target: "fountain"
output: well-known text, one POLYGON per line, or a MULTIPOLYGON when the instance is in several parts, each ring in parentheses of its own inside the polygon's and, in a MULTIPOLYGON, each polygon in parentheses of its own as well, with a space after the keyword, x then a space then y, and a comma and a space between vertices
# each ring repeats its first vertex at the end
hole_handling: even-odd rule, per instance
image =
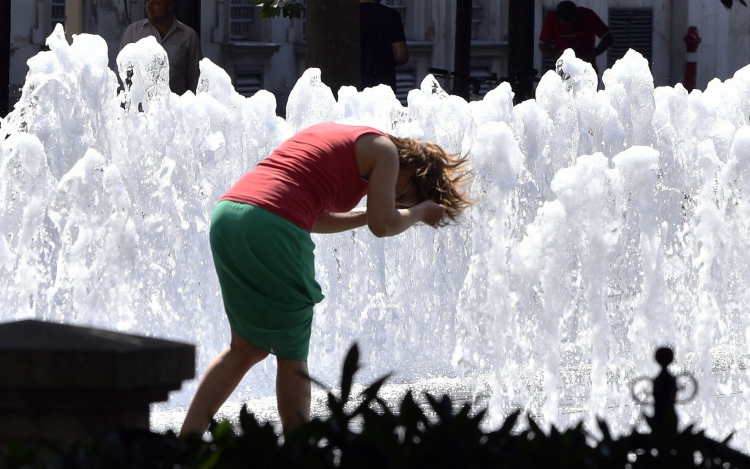
MULTIPOLYGON (((316 309, 310 355, 311 373, 332 385, 344 353, 355 339, 363 353, 365 381, 394 370, 396 383, 457 375, 470 384, 491 376, 491 416, 496 423, 518 405, 536 414, 544 425, 564 425, 603 414, 620 435, 636 424, 639 410, 628 393, 630 380, 657 370, 650 357, 658 344, 675 348, 675 368, 693 373, 700 383, 698 398, 678 410, 682 422, 694 421, 718 439, 736 430, 735 446, 750 451, 748 366, 750 268, 742 259, 750 250, 750 68, 742 69, 731 79, 688 94, 682 86, 654 88, 647 61, 632 51, 603 74, 604 90, 598 91, 592 69, 567 51, 558 73, 548 72, 539 83, 535 99, 513 107, 510 87, 504 83, 476 103, 447 95, 429 75, 403 108, 389 88, 341 89, 337 102, 314 68, 305 72, 290 95, 286 120, 276 116, 274 96, 262 90, 249 99, 236 94, 225 71, 203 59, 198 94, 172 95, 167 87, 166 56, 152 39, 127 46, 118 57, 118 67, 129 83, 129 91, 118 94, 116 75, 108 69, 106 43, 98 36, 78 35, 70 46, 59 27, 48 39, 49 50, 31 59, 21 101, 0 126, 0 322, 28 318, 95 326, 198 344, 198 375, 230 338, 208 247, 209 219, 217 200, 231 184, 296 130, 327 120, 370 125, 392 134, 434 140, 450 151, 470 155, 475 175, 472 191, 477 203, 458 225, 439 230, 420 226, 394 238, 376 239, 365 230, 316 237, 318 278, 327 297, 316 309)), ((269 359, 248 375, 230 400, 240 401, 273 395, 274 362, 269 359)), ((186 406, 196 383, 171 397, 168 407, 186 406)))

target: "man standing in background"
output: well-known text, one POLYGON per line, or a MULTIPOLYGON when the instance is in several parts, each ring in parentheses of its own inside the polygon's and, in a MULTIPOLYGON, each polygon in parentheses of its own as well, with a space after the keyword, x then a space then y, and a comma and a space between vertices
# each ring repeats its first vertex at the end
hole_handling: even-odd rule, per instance
POLYGON ((384 84, 389 85, 396 93, 396 75, 395 68, 406 63, 409 58, 402 21, 400 14, 395 10, 380 4, 380 0, 360 0, 361 54, 361 76, 363 88, 384 84))
POLYGON ((607 51, 614 43, 614 37, 607 25, 601 20, 595 12, 587 8, 577 6, 571 1, 566 0, 559 3, 555 12, 551 12, 545 19, 539 39, 539 49, 546 56, 556 60, 560 57, 565 49, 572 48, 577 57, 591 63, 598 76, 598 69, 596 63, 596 57, 607 51), (599 44, 596 46, 596 36, 600 38, 599 44))
POLYGON ((172 92, 181 95, 189 90, 195 93, 197 87, 199 75, 199 62, 202 57, 202 52, 199 38, 194 30, 177 20, 174 16, 175 0, 147 0, 146 7, 147 18, 132 24, 126 29, 121 41, 120 50, 126 45, 153 35, 166 51, 168 57, 170 72, 169 86, 172 92))

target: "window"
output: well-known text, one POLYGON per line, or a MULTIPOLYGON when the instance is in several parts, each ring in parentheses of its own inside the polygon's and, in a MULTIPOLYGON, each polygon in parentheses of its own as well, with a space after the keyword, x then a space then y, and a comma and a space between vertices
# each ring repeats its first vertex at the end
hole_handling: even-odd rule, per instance
POLYGON ((235 88, 238 93, 246 97, 252 96, 262 88, 263 84, 263 70, 249 65, 239 64, 235 66, 235 88))
POLYGON ((483 18, 483 7, 481 4, 473 3, 472 6, 472 16, 471 39, 479 39, 479 31, 483 18))
POLYGON ((255 7, 252 0, 231 0, 230 7, 230 39, 235 40, 239 40, 248 39, 250 35, 250 30, 254 19, 255 11, 255 7))
POLYGON ((66 9, 65 0, 50 0, 50 23, 51 25, 50 32, 53 31, 57 24, 61 24, 65 27, 66 15, 66 9))
POLYGON ((410 91, 416 88, 416 71, 412 68, 396 68, 396 96, 403 106, 407 106, 407 98, 409 91, 410 91))
POLYGON ((623 57, 628 50, 632 48, 640 53, 651 65, 652 53, 653 8, 610 8, 609 13, 609 26, 615 38, 615 43, 609 50, 607 56, 607 68, 611 68, 617 60, 623 57))
POLYGON ((301 0, 302 3, 304 8, 303 8, 301 20, 302 22, 302 37, 303 41, 306 41, 306 37, 307 17, 307 0, 301 0))

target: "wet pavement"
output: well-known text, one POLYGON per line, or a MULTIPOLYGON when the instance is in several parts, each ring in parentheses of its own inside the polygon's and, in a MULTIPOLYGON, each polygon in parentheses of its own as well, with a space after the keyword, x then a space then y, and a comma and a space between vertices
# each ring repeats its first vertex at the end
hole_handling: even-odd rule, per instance
MULTIPOLYGON (((410 383, 388 383, 382 387, 379 395, 395 413, 404 395, 411 390, 416 401, 429 417, 432 412, 424 393, 439 397, 448 394, 457 408, 467 404, 473 404, 474 409, 479 410, 486 408, 489 396, 489 381, 485 379, 479 382, 479 392, 475 393, 473 384, 468 384, 457 378, 433 378, 410 383)), ((182 407, 166 410, 161 406, 153 406, 151 414, 151 431, 163 433, 169 430, 177 432, 182 424, 187 408, 182 407)), ((280 433, 281 428, 274 395, 262 398, 249 400, 244 403, 260 422, 271 421, 280 433)), ((327 392, 319 389, 312 389, 311 417, 323 417, 327 415, 327 392)), ((222 406, 216 416, 216 420, 221 421, 227 420, 237 425, 242 402, 229 402, 222 406)), ((354 383, 351 395, 355 396, 365 389, 365 386, 354 383)), ((337 396, 340 390, 333 390, 337 396)))

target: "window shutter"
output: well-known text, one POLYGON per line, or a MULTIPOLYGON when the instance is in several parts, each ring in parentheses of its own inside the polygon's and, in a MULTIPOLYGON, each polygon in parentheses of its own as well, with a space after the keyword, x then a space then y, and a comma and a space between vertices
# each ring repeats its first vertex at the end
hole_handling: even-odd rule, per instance
POLYGON ((251 97, 263 87, 263 70, 252 66, 239 64, 235 66, 235 88, 238 93, 246 97, 251 97))
POLYGON ((396 68, 396 97, 405 107, 407 104, 407 97, 409 91, 416 88, 416 74, 414 68, 396 68))
POLYGON ((66 17, 66 5, 65 0, 51 0, 50 3, 50 33, 52 32, 57 24, 61 24, 65 27, 66 17))
POLYGON ((607 68, 611 68, 617 60, 623 57, 628 50, 632 48, 637 51, 647 59, 650 66, 652 58, 653 8, 609 8, 609 26, 615 38, 615 43, 609 50, 607 56, 607 68))
POLYGON ((250 34, 250 29, 254 19, 254 13, 255 6, 252 0, 231 0, 230 9, 230 35, 231 39, 247 39, 250 34))
POLYGON ((480 2, 479 4, 472 2, 472 15, 471 38, 474 39, 478 39, 480 27, 483 20, 483 6, 480 2))

